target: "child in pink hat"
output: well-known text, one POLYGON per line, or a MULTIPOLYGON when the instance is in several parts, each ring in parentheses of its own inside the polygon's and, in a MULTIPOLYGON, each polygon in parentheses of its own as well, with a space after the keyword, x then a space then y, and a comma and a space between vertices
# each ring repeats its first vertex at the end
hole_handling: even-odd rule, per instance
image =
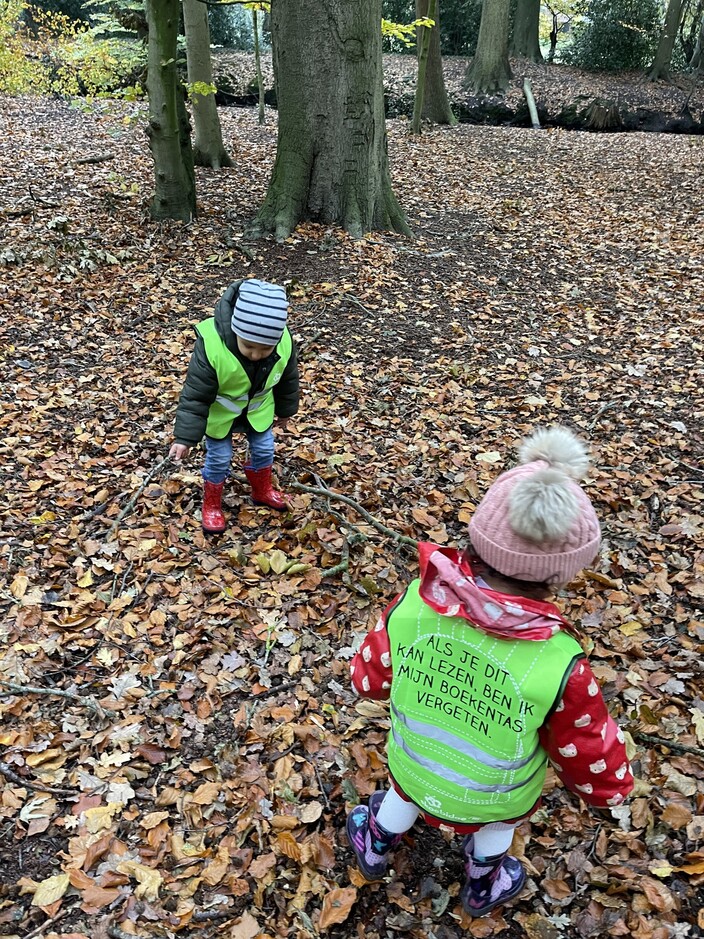
POLYGON ((368 804, 355 807, 347 818, 347 832, 361 870, 371 880, 385 875, 389 853, 418 818, 466 835, 463 846, 467 879, 460 898, 469 915, 482 916, 516 896, 524 886, 525 872, 519 860, 508 854, 515 827, 532 814, 539 802, 549 760, 565 785, 590 805, 606 808, 621 804, 634 786, 623 734, 609 714, 575 631, 549 599, 556 588, 569 582, 599 553, 600 528, 591 502, 579 484, 590 464, 584 444, 566 428, 540 429, 520 447, 520 466, 502 474, 487 492, 469 523, 471 550, 465 553, 429 544, 419 544, 420 577, 389 605, 351 662, 352 683, 361 696, 390 700, 390 733, 387 747, 391 789, 373 794, 368 804))

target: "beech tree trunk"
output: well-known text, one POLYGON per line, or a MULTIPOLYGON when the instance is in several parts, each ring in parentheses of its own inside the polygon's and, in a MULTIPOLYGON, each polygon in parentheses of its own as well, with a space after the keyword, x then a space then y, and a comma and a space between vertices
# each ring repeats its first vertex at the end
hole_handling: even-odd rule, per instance
MULTIPOLYGON (((191 96, 195 138, 193 146, 194 164, 219 169, 224 166, 232 166, 232 161, 225 149, 214 94, 202 94, 193 92, 191 96)), ((212 67, 210 47, 210 35, 208 19, 208 6, 197 0, 182 0, 184 27, 186 38, 188 84, 202 83, 212 85, 212 67)))
MULTIPOLYGON (((455 125, 457 121, 451 109, 444 80, 442 59, 440 45, 440 0, 435 0, 435 7, 432 16, 436 24, 429 32, 429 37, 423 35, 425 30, 418 30, 418 52, 420 69, 421 43, 424 38, 429 40, 425 73, 425 81, 421 115, 424 119, 437 124, 455 125)), ((415 10, 417 18, 429 15, 428 10, 432 0, 416 0, 415 10)))
POLYGON ((155 169, 155 192, 151 208, 151 215, 157 219, 191 220, 196 214, 195 179, 190 139, 190 127, 184 101, 183 90, 176 68, 177 42, 180 9, 178 0, 146 0, 145 5, 148 27, 148 69, 147 86, 150 118, 147 132, 155 169))
POLYGON ((541 0, 518 0, 513 27, 513 34, 511 48, 511 52, 514 56, 526 58, 536 62, 542 62, 543 58, 540 46, 539 33, 541 0))
POLYGON ((689 63, 690 68, 696 73, 701 69, 702 63, 702 50, 704 46, 704 19, 702 19, 697 36, 696 44, 695 44, 692 56, 689 63))
POLYGON ((274 72, 279 115, 276 159, 266 198, 251 229, 255 233, 274 232, 278 240, 287 237, 299 221, 310 220, 341 225, 356 238, 373 229, 411 233, 392 190, 388 164, 383 97, 381 45, 381 0, 272 0, 271 15, 274 72))
POLYGON ((647 74, 647 78, 651 81, 655 81, 668 78, 670 69, 672 55, 683 11, 683 0, 669 0, 663 29, 653 63, 647 74))
POLYGON ((476 53, 466 72, 464 86, 477 94, 503 94, 512 78, 508 55, 508 36, 510 0, 484 0, 480 24, 476 53))

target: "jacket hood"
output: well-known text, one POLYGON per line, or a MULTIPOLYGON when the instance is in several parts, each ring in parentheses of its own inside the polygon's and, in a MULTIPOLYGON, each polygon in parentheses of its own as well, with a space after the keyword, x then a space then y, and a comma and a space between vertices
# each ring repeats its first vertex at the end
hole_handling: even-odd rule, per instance
POLYGON ((215 305, 214 315, 216 330, 225 343, 229 350, 236 354, 237 346, 236 336, 231 327, 231 322, 235 303, 241 282, 243 281, 235 281, 226 290, 215 305))
POLYGON ((429 543, 420 543, 418 547, 420 567, 420 598, 440 615, 461 617, 473 626, 499 638, 545 641, 562 629, 574 635, 574 631, 553 604, 504 593, 478 586, 471 558, 455 549, 442 547, 429 543))

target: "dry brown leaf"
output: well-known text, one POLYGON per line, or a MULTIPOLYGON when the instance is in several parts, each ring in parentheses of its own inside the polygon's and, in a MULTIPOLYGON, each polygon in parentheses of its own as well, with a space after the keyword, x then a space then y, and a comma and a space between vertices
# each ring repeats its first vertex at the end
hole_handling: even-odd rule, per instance
POLYGON ((324 898, 317 926, 321 930, 326 930, 332 925, 344 922, 347 918, 357 898, 357 889, 353 887, 333 888, 324 898))

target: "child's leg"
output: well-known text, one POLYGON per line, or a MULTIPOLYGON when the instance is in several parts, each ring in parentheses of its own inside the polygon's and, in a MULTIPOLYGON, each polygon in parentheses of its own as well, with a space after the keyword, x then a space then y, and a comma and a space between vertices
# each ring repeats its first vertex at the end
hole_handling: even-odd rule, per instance
POLYGON ((250 462, 243 468, 252 488, 252 499, 256 505, 265 505, 280 511, 290 508, 285 496, 273 487, 272 480, 272 468, 274 453, 274 436, 271 428, 263 432, 258 432, 249 427, 247 434, 250 453, 250 462))
POLYGON ((272 465, 274 456, 274 436, 272 428, 262 432, 258 432, 250 428, 247 432, 247 437, 250 453, 249 467, 255 471, 272 465))
POLYGON ((404 800, 392 787, 384 796, 376 813, 376 822, 390 833, 402 834, 409 830, 415 822, 421 811, 414 803, 404 800))
POLYGON ((378 791, 371 795, 368 806, 358 805, 349 815, 347 821, 347 833, 356 856, 359 867, 368 879, 375 879, 383 876, 387 866, 387 854, 400 843, 403 835, 414 823, 420 811, 413 803, 406 802, 392 789, 385 794, 378 791))
POLYGON ((519 893, 525 881, 525 872, 521 864, 516 858, 507 855, 517 823, 499 823, 486 824, 465 841, 465 849, 467 881, 462 891, 461 898, 466 911, 473 916, 482 916, 511 899, 519 893))
POLYGON ((475 859, 492 857, 507 852, 510 848, 517 823, 507 823, 499 822, 485 825, 473 834, 473 847, 471 853, 475 859))
POLYGON ((206 454, 202 475, 205 481, 217 484, 222 483, 228 477, 231 463, 233 450, 231 436, 218 440, 206 436, 205 440, 206 454))

